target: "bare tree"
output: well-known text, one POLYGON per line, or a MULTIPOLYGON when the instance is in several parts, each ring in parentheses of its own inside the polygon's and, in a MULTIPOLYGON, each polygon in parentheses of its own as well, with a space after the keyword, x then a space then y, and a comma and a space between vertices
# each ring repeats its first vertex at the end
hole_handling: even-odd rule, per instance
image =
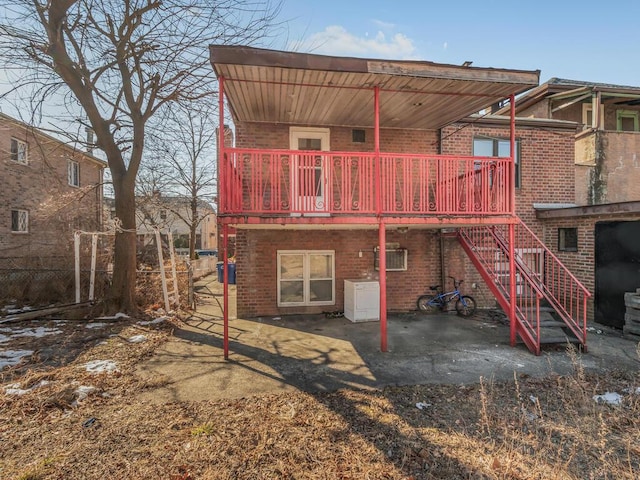
POLYGON ((189 227, 189 252, 191 260, 195 258, 197 228, 210 212, 202 208, 203 203, 211 202, 214 198, 216 187, 216 163, 215 158, 216 136, 216 108, 212 102, 191 102, 187 104, 173 104, 158 116, 159 125, 151 131, 148 140, 149 150, 152 154, 153 160, 145 163, 141 173, 145 181, 138 182, 138 188, 146 202, 156 211, 161 207, 168 210, 189 227), (173 202, 164 200, 167 195, 175 197, 173 202), (184 208, 186 201, 189 208, 184 208))
POLYGON ((178 101, 187 102, 214 94, 213 72, 208 62, 208 45, 214 43, 252 44, 267 37, 280 8, 267 0, 0 0, 0 56, 7 67, 17 69, 15 89, 28 91, 32 105, 41 106, 56 92, 62 95, 64 108, 71 115, 86 118, 86 125, 95 132, 95 145, 104 152, 110 169, 115 199, 115 212, 121 224, 115 242, 114 270, 110 310, 134 311, 136 259, 135 184, 145 147, 148 122, 165 106, 178 101))

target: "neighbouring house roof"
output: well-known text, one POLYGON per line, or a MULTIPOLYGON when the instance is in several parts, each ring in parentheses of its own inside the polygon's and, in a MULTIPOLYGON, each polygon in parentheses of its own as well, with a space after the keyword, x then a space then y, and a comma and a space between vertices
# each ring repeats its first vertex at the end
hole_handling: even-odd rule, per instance
MULTIPOLYGON (((546 128, 551 129, 569 130, 575 132, 579 127, 578 123, 571 121, 544 118, 524 117, 515 117, 516 127, 546 128)), ((467 123, 486 126, 510 126, 510 116, 500 115, 487 115, 473 114, 461 120, 462 122, 467 123)))
MULTIPOLYGON (((626 104, 640 104, 640 87, 628 86, 604 83, 565 79, 554 77, 537 87, 523 94, 516 99, 516 113, 525 109, 535 104, 544 99, 549 98, 560 101, 565 101, 572 98, 583 96, 587 97, 591 94, 599 92, 604 97, 618 97, 622 100, 627 99, 626 104)), ((508 105, 495 112, 500 115, 506 114, 510 111, 508 105)))
POLYGON ((96 157, 92 154, 88 152, 80 150, 64 141, 54 137, 42 131, 42 130, 27 123, 0 112, 0 119, 29 130, 32 133, 49 141, 55 142, 64 148, 72 151, 76 154, 80 155, 86 159, 103 168, 107 168, 107 163, 103 160, 96 157))
POLYGON ((535 206, 537 219, 554 219, 569 218, 588 217, 627 216, 640 217, 640 201, 630 201, 628 202, 621 202, 595 205, 579 206, 569 206, 562 208, 552 208, 548 204, 535 206))
POLYGON ((211 45, 210 60, 217 76, 224 79, 224 87, 228 102, 236 121, 328 126, 374 127, 374 87, 380 88, 380 126, 385 128, 437 129, 498 102, 513 94, 519 94, 539 84, 539 71, 530 71, 449 65, 423 61, 403 61, 340 57, 270 50, 241 46, 211 45))

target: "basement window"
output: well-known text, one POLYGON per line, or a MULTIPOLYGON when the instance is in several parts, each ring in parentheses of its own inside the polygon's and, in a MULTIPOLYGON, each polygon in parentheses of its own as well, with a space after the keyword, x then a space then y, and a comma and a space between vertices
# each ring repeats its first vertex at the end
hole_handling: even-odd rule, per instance
POLYGON ((576 252, 578 249, 578 237, 577 228, 558 228, 558 250, 566 252, 576 252))
POLYGON ((361 129, 353 129, 352 132, 352 142, 355 143, 365 143, 366 139, 365 130, 361 129))
MULTIPOLYGON (((407 271, 407 264, 408 250, 405 248, 400 248, 399 244, 395 243, 386 244, 386 271, 407 271)), ((375 247, 374 252, 374 267, 376 271, 379 271, 379 247, 375 247)))

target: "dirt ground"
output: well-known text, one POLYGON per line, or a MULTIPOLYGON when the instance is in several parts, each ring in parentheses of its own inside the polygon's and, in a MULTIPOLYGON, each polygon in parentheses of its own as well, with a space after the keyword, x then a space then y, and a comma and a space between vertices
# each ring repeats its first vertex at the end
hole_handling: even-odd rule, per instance
POLYGON ((165 384, 165 377, 140 377, 135 367, 173 336, 182 321, 156 313, 145 321, 123 317, 80 321, 61 318, 0 325, 0 351, 5 352, 34 352, 0 371, 0 479, 275 479, 533 479, 640 479, 640 373, 632 370, 585 373, 576 351, 566 350, 574 368, 568 375, 551 374, 541 379, 515 374, 511 381, 497 382, 487 378, 474 385, 420 385, 370 390, 345 389, 321 393, 292 392, 201 402, 183 401, 159 404, 148 400, 148 395, 165 384))

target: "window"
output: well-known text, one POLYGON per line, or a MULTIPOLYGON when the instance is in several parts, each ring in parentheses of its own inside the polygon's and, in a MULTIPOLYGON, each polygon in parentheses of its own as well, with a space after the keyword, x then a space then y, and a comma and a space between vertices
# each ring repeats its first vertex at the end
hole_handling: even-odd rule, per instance
POLYGON ((21 163, 26 164, 28 160, 27 151, 28 153, 27 143, 17 139, 13 138, 11 140, 11 160, 21 163))
POLYGON ((577 228, 558 228, 558 250, 568 252, 576 252, 578 249, 578 239, 577 228))
MULTIPOLYGON (((391 244, 386 244, 386 271, 407 271, 407 262, 408 250, 405 248, 400 248, 399 244, 395 243, 391 244)), ((379 269, 379 247, 376 247, 374 251, 374 267, 377 272, 379 269)))
MULTIPOLYGON (((596 128, 593 124, 593 103, 583 103, 582 106, 582 122, 585 128, 596 128)), ((600 104, 600 117, 599 128, 604 130, 604 106, 600 104)))
POLYGON ((167 218, 167 211, 163 209, 164 210, 160 210, 160 219, 162 220, 166 220, 167 218))
POLYGON ((28 211, 24 210, 11 210, 11 231, 15 233, 28 233, 28 211))
POLYGON ((352 132, 352 142, 355 143, 365 143, 366 139, 365 130, 361 129, 353 129, 352 132))
POLYGON ((68 160, 68 183, 70 186, 79 187, 80 185, 80 168, 78 162, 70 160, 68 160))
MULTIPOLYGON (((510 139, 503 139, 483 137, 477 137, 473 139, 473 156, 506 158, 510 157, 510 139)), ((520 140, 516 140, 515 163, 515 188, 521 188, 521 166, 520 157, 521 149, 520 140)))
POLYGON ((636 132, 640 130, 639 125, 639 112, 630 110, 617 110, 617 131, 621 131, 636 132))
POLYGON ((278 279, 278 306, 335 305, 335 266, 334 251, 278 251, 277 257, 278 279))

